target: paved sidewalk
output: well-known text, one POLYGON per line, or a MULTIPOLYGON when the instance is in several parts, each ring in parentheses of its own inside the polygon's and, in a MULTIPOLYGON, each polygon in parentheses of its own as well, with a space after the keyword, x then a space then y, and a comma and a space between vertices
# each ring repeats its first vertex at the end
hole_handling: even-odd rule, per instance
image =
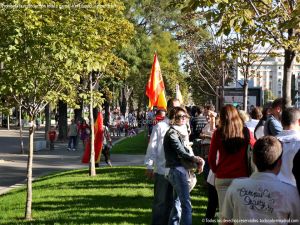
MULTIPOLYGON (((24 184, 26 182, 27 168, 27 153, 23 155, 19 153, 19 134, 17 130, 13 130, 9 131, 1 129, 0 132, 0 195, 5 193, 14 188, 24 184)), ((72 169, 88 168, 88 164, 82 164, 81 159, 83 152, 83 146, 80 141, 77 151, 67 151, 67 143, 56 143, 54 152, 46 149, 34 152, 33 165, 33 178, 35 178, 55 172, 72 169)), ((113 166, 130 165, 143 165, 144 155, 134 155, 112 154, 111 159, 113 166)), ((38 131, 35 140, 43 140, 44 134, 42 131, 38 131)), ((124 138, 125 137, 113 137, 113 145, 124 138)), ((102 159, 99 166, 106 166, 102 159)), ((28 145, 26 136, 24 142, 24 146, 28 145)))

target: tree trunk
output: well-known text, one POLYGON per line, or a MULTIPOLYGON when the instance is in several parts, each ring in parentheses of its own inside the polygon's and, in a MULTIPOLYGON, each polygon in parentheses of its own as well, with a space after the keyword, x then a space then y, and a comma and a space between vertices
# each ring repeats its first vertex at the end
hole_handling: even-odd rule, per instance
POLYGON ((22 127, 23 128, 22 113, 22 107, 20 102, 19 109, 19 122, 20 138, 20 153, 23 154, 24 154, 24 148, 23 135, 23 131, 22 127))
POLYGON ((243 87, 243 109, 246 113, 247 111, 247 106, 248 108, 247 102, 248 104, 247 100, 248 102, 248 82, 245 80, 244 79, 244 83, 242 87, 243 87))
POLYGON ((95 154, 94 141, 95 137, 94 128, 94 123, 93 106, 93 84, 92 73, 90 73, 89 86, 90 84, 90 107, 89 109, 90 113, 90 117, 91 135, 90 139, 91 141, 91 150, 89 168, 89 175, 92 176, 96 176, 95 159, 95 154))
POLYGON ((140 116, 141 110, 141 106, 142 104, 139 97, 137 107, 137 115, 136 115, 138 123, 138 125, 139 129, 142 125, 142 123, 145 121, 141 121, 141 114, 140 116))
POLYGON ((59 106, 59 114, 58 123, 59 131, 58 140, 63 141, 65 141, 67 138, 68 120, 67 122, 67 104, 60 100, 58 104, 59 106))
POLYGON ((289 50, 290 49, 285 49, 284 55, 285 57, 284 68, 283 87, 283 97, 285 101, 285 103, 284 107, 290 107, 292 102, 291 99, 291 85, 292 71, 292 67, 293 61, 295 57, 295 51, 289 50))
POLYGON ((7 117, 7 130, 10 130, 10 114, 8 112, 7 117))
POLYGON ((32 218, 32 172, 33 154, 33 149, 34 131, 34 120, 31 116, 30 122, 29 133, 29 149, 28 154, 27 173, 27 195, 26 204, 25 219, 27 220, 31 220, 32 218))
POLYGON ((125 93, 125 88, 124 85, 121 89, 121 99, 120 110, 121 114, 125 117, 126 112, 127 108, 127 101, 125 93))
POLYGON ((104 123, 107 127, 109 125, 110 121, 110 116, 109 103, 107 99, 104 101, 104 113, 105 111, 104 116, 104 123))
POLYGON ((49 142, 48 135, 49 130, 50 132, 51 122, 51 111, 50 104, 47 104, 45 107, 45 111, 44 109, 45 115, 45 139, 47 142, 47 148, 48 148, 50 144, 49 142))
POLYGON ((83 101, 81 100, 79 104, 80 106, 80 108, 78 109, 74 109, 74 118, 76 122, 82 120, 84 116, 83 115, 83 101))

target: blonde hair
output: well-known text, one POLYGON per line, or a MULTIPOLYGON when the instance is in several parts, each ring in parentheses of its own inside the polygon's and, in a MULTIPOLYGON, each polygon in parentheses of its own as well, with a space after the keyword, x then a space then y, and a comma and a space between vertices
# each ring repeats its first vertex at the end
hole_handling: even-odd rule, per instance
POLYGON ((245 122, 249 121, 249 116, 247 112, 243 110, 239 110, 238 112, 241 119, 242 119, 243 123, 247 123, 245 122))

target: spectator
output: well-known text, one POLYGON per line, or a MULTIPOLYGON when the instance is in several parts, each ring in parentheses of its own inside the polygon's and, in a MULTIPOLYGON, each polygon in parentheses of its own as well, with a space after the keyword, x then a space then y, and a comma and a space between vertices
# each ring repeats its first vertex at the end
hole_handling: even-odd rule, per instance
POLYGON ((300 195, 300 150, 298 150, 298 151, 294 158, 293 163, 293 167, 292 171, 295 178, 297 187, 299 193, 300 195))
POLYGON ((83 146, 85 146, 88 139, 90 135, 90 128, 88 124, 87 124, 85 120, 83 120, 79 126, 80 139, 82 140, 83 146))
POLYGON ((55 129, 52 125, 50 129, 50 131, 48 133, 48 138, 50 142, 50 150, 54 150, 55 149, 54 144, 55 141, 57 136, 55 129))
POLYGON ((247 112, 243 110, 238 110, 239 115, 242 120, 244 125, 249 121, 249 116, 247 112))
POLYGON ((281 181, 292 185, 296 187, 296 182, 295 178, 292 173, 293 165, 293 160, 297 152, 300 148, 300 110, 295 108, 288 108, 283 110, 282 115, 281 122, 284 129, 276 136, 282 144, 283 151, 281 168, 278 177, 281 181))
MULTIPOLYGON (((254 224, 250 220, 257 220, 256 224, 264 223, 265 224, 290 224, 292 223, 299 224, 300 212, 300 199, 296 188, 288 184, 281 182, 276 175, 280 172, 282 151, 280 142, 274 137, 270 136, 267 136, 260 139, 255 143, 253 151, 253 160, 258 169, 258 172, 253 173, 250 178, 234 180, 227 191, 222 211, 222 217, 226 220, 246 221, 247 222, 242 224, 254 224)), ((241 224, 241 222, 232 223, 234 222, 223 222, 223 224, 241 224)))
POLYGON ((193 174, 186 168, 181 160, 185 160, 194 163, 198 163, 198 168, 201 167, 201 170, 198 172, 202 172, 204 164, 204 160, 199 157, 194 155, 190 150, 187 145, 188 138, 187 125, 186 121, 188 117, 187 113, 185 109, 181 107, 174 107, 170 112, 170 122, 171 126, 165 135, 163 144, 166 160, 166 167, 171 169, 170 170, 168 175, 168 179, 174 189, 173 194, 173 206, 169 220, 169 224, 177 224, 192 225, 192 209, 190 197, 190 190, 193 184, 189 184, 189 180, 193 181, 193 174), (186 139, 183 137, 187 137, 186 139))
MULTIPOLYGON (((147 165, 147 169, 146 174, 148 178, 154 178, 154 198, 152 210, 152 225, 164 225, 168 224, 169 216, 172 208, 173 198, 173 190, 171 185, 165 177, 165 175, 168 171, 165 166, 165 157, 163 145, 163 142, 165 134, 169 128, 169 120, 168 115, 160 122, 154 127, 152 132, 150 138, 145 159, 145 164, 147 165)), ((169 99, 167 105, 167 109, 168 113, 173 107, 181 105, 177 99, 169 99)))
POLYGON ((258 139, 264 136, 264 125, 271 111, 271 105, 272 104, 268 103, 264 105, 262 113, 262 117, 259 121, 254 130, 254 135, 255 139, 258 139))
POLYGON ((255 140, 252 134, 249 129, 243 126, 243 122, 239 115, 237 110, 234 106, 230 105, 225 105, 221 110, 220 115, 220 119, 218 127, 213 134, 209 151, 208 160, 211 170, 215 173, 216 177, 215 181, 215 185, 218 195, 219 205, 219 209, 221 209, 228 186, 230 185, 233 179, 241 177, 248 177, 247 156, 247 148, 249 144, 253 147, 255 140), (218 162, 217 159, 217 154, 218 156, 218 162))
POLYGON ((251 119, 246 122, 245 124, 250 131, 254 134, 255 127, 256 127, 259 121, 262 117, 262 113, 260 107, 253 107, 250 113, 250 115, 251 119))
MULTIPOLYGON (((215 186, 215 175, 209 167, 208 163, 205 163, 204 172, 204 176, 207 181, 207 190, 208 200, 205 217, 205 224, 209 224, 212 222, 208 222, 214 219, 215 217, 216 210, 218 206, 218 197, 217 192, 215 186)), ((216 127, 216 121, 215 114, 212 112, 208 114, 208 122, 204 128, 203 127, 202 132, 200 135, 201 138, 203 138, 202 145, 201 150, 202 148, 203 153, 202 153, 205 160, 207 161, 208 152, 210 145, 212 135, 216 127)))
POLYGON ((72 151, 76 151, 77 140, 78 130, 77 123, 76 125, 74 118, 73 120, 72 118, 71 123, 68 128, 68 133, 69 141, 67 150, 69 151, 74 150, 72 151))
POLYGON ((102 154, 103 154, 105 158, 105 163, 106 161, 107 165, 111 167, 112 166, 110 156, 110 151, 112 147, 112 141, 111 136, 109 130, 107 126, 103 125, 103 145, 102 154))
POLYGON ((195 116, 191 119, 191 141, 193 141, 200 138, 200 134, 202 131, 202 130, 207 123, 206 117, 203 115, 204 111, 204 108, 202 107, 197 106, 195 107, 194 108, 195 112, 195 116))
POLYGON ((275 136, 279 134, 282 130, 283 129, 280 120, 281 120, 281 116, 283 104, 284 103, 282 98, 278 98, 273 101, 271 107, 270 114, 267 119, 264 125, 264 135, 270 135, 275 136))
POLYGON ((166 114, 165 110, 162 110, 160 109, 156 111, 155 117, 153 122, 153 126, 155 126, 158 122, 163 121, 166 115, 166 114))

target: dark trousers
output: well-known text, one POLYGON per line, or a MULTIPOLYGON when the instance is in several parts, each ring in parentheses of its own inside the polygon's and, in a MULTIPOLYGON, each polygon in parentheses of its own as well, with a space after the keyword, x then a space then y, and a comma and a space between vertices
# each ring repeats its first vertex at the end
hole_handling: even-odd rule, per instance
POLYGON ((168 224, 169 216, 171 212, 173 201, 173 190, 172 186, 169 182, 165 177, 166 176, 156 173, 155 172, 154 179, 154 198, 152 212, 152 225, 166 225, 168 224))
POLYGON ((54 141, 51 141, 50 139, 50 150, 54 150, 54 141))
POLYGON ((103 146, 102 154, 103 154, 105 158, 105 162, 108 163, 109 160, 110 162, 110 148, 106 145, 103 146))
POLYGON ((213 220, 215 217, 216 210, 218 206, 218 197, 217 192, 215 188, 216 187, 212 185, 208 183, 207 182, 208 188, 208 202, 206 212, 206 223, 204 224, 209 224, 208 220, 211 219, 213 220))
POLYGON ((69 136, 69 139, 68 148, 71 148, 72 146, 73 143, 73 148, 76 149, 77 140, 77 136, 69 136))

